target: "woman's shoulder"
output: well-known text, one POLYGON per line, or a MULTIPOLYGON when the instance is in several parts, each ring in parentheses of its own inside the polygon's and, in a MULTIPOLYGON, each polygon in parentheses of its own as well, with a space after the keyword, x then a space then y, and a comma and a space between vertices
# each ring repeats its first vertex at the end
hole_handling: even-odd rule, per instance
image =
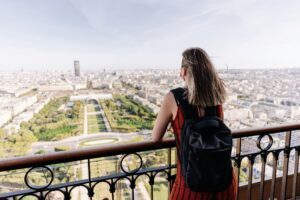
POLYGON ((174 109, 177 108, 177 101, 176 96, 173 92, 169 91, 165 96, 163 101, 162 106, 167 107, 173 112, 174 109))
POLYGON ((176 98, 174 92, 173 93, 171 89, 165 96, 164 99, 165 102, 170 103, 175 100, 176 102, 176 98))

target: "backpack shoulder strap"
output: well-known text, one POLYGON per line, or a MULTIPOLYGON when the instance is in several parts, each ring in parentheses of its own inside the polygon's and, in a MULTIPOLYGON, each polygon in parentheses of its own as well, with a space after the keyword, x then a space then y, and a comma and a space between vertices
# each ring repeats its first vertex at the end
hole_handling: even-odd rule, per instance
POLYGON ((183 88, 179 87, 180 88, 172 89, 171 91, 173 94, 175 98, 177 105, 177 106, 182 108, 184 117, 185 119, 189 119, 193 117, 193 115, 194 111, 192 106, 188 103, 187 97, 185 97, 185 91, 187 91, 183 88))
POLYGON ((184 88, 179 87, 175 89, 172 89, 171 91, 173 94, 174 95, 177 106, 181 106, 183 104, 182 100, 183 102, 183 95, 185 90, 184 89, 184 88))

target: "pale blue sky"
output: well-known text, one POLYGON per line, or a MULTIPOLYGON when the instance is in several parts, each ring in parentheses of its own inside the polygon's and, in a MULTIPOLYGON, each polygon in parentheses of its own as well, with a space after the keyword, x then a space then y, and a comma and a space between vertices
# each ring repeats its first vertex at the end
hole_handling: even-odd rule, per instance
POLYGON ((74 60, 80 60, 82 70, 109 68, 179 68, 182 50, 192 46, 198 46, 204 48, 212 58, 217 68, 223 68, 227 65, 233 68, 277 68, 300 67, 300 1, 295 0, 146 0, 23 0, 0 0, 0 70, 22 69, 26 70, 39 69, 72 69, 74 60))

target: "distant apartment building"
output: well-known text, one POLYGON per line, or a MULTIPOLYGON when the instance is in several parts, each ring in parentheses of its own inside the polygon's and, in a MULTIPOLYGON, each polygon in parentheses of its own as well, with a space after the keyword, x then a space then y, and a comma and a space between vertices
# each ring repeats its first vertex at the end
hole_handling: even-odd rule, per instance
POLYGON ((27 87, 29 88, 20 88, 15 91, 14 94, 15 97, 19 97, 33 90, 35 88, 31 87, 27 87))
POLYGON ((46 98, 38 102, 31 104, 33 101, 34 99, 35 101, 34 97, 29 98, 31 99, 27 99, 27 103, 28 107, 19 114, 15 116, 14 115, 11 122, 10 122, 3 128, 5 133, 9 134, 13 134, 18 132, 20 130, 20 126, 22 122, 27 122, 37 113, 50 101, 50 98, 46 98))
POLYGON ((93 80, 92 83, 93 88, 98 89, 112 89, 113 87, 113 81, 114 81, 113 79, 103 78, 100 80, 93 80))
POLYGON ((225 118, 230 121, 234 121, 238 120, 237 121, 245 119, 251 119, 253 118, 253 114, 250 109, 244 108, 234 108, 236 109, 225 110, 225 118))
POLYGON ((74 90, 85 89, 87 88, 87 84, 85 83, 76 83, 78 84, 74 84, 73 87, 74 90))
POLYGON ((147 98, 148 96, 147 92, 145 91, 140 90, 139 92, 138 90, 138 96, 142 97, 143 98, 147 98))
POLYGON ((15 116, 22 112, 30 106, 34 104, 36 101, 37 103, 37 95, 33 95, 33 96, 26 97, 19 99, 16 101, 12 102, 8 105, 7 106, 8 108, 12 110, 13 117, 14 116, 15 116))
POLYGON ((4 95, 4 94, 8 95, 12 95, 14 97, 19 97, 33 90, 35 88, 33 87, 7 87, 4 89, 5 88, 0 89, 0 94, 4 95))
POLYGON ((229 93, 227 96, 227 100, 228 102, 233 101, 235 101, 239 98, 237 98, 237 94, 233 93, 229 93))
POLYGON ((7 123, 18 115, 26 110, 35 103, 37 102, 37 95, 32 95, 34 96, 28 96, 20 98, 13 98, 8 102, 6 102, 4 101, 0 108, 0 127, 4 126, 7 123))
POLYGON ((292 108, 291 106, 289 110, 290 112, 290 117, 293 119, 297 117, 300 118, 300 107, 296 106, 292 106, 292 108))
POLYGON ((113 98, 112 94, 108 93, 103 93, 99 94, 85 94, 70 96, 70 101, 85 101, 87 102, 89 100, 96 99, 94 100, 105 99, 113 99, 113 98))
POLYGON ((117 80, 116 79, 113 83, 113 88, 117 88, 122 89, 123 88, 122 83, 121 81, 117 80))
POLYGON ((134 101, 143 105, 147 107, 153 112, 156 114, 159 112, 160 108, 156 105, 152 103, 151 103, 146 99, 140 97, 136 95, 133 95, 133 99, 134 101))
POLYGON ((7 134, 12 134, 17 133, 20 129, 20 124, 15 123, 12 123, 8 124, 8 125, 4 127, 4 132, 7 134))
POLYGON ((74 72, 76 77, 79 77, 80 75, 80 65, 78 60, 75 60, 74 63, 74 72))
POLYGON ((6 109, 0 109, 0 127, 2 126, 9 121, 12 117, 12 111, 10 109, 4 108, 6 109))
POLYGON ((40 86, 39 88, 39 91, 43 91, 41 92, 46 91, 70 91, 74 89, 73 85, 68 83, 62 83, 58 84, 40 86))

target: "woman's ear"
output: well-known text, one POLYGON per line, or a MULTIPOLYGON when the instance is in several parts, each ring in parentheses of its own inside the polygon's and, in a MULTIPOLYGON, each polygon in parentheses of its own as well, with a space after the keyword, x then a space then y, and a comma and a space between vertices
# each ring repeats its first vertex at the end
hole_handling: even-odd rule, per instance
POLYGON ((183 80, 183 68, 181 67, 179 71, 179 75, 183 80))
POLYGON ((185 77, 187 73, 187 69, 185 68, 183 68, 183 76, 185 77))
POLYGON ((185 79, 187 72, 186 68, 182 67, 180 71, 180 76, 185 82, 185 79))

